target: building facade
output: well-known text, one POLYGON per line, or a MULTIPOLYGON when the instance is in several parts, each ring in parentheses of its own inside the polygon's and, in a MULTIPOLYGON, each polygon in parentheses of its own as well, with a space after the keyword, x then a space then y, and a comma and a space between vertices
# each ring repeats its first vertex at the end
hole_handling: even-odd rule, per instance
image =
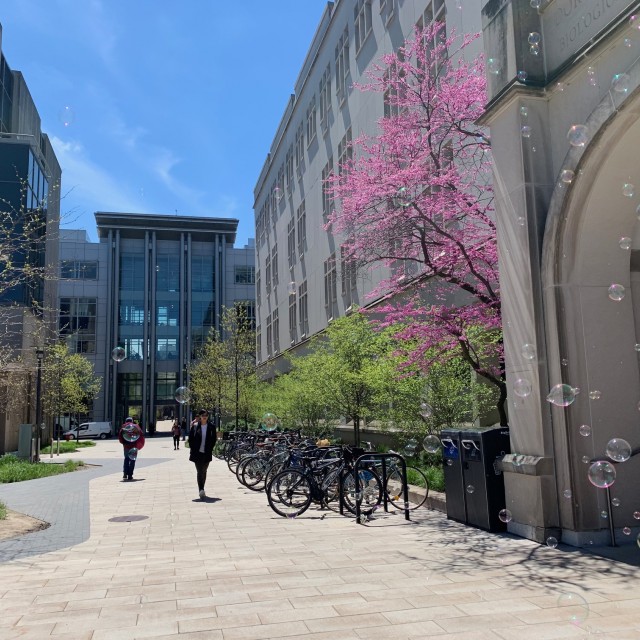
POLYGON ((35 374, 37 352, 55 335, 56 280, 53 276, 58 258, 58 234, 60 211, 60 190, 61 170, 48 137, 41 129, 40 117, 21 72, 12 71, 2 51, 2 28, 0 24, 0 364, 3 394, 13 398, 11 403, 3 402, 4 411, 0 412, 0 453, 17 449, 19 423, 35 422, 35 387, 31 379, 35 374), (17 394, 12 381, 16 377, 22 379, 17 394), (4 367, 9 362, 14 362, 9 368, 4 367), (17 395, 22 402, 15 402, 17 395))
POLYGON ((331 320, 347 313, 353 305, 366 306, 376 303, 368 294, 390 274, 385 266, 357 272, 341 257, 341 238, 326 231, 324 227, 334 205, 323 182, 351 156, 350 142, 363 134, 376 135, 378 120, 389 112, 383 94, 354 90, 353 83, 367 83, 366 73, 382 55, 395 51, 413 31, 434 21, 446 21, 447 29, 455 28, 458 33, 480 31, 480 11, 460 11, 458 3, 441 0, 341 0, 327 3, 254 190, 254 207, 256 230, 257 359, 265 376, 287 369, 287 364, 282 355, 286 350, 304 351, 309 339, 325 329, 331 320))
POLYGON ((177 387, 188 386, 188 366, 213 328, 220 330, 221 309, 238 304, 245 306, 250 317, 254 317, 254 251, 253 240, 244 248, 234 248, 238 220, 230 219, 97 212, 99 243, 88 243, 84 232, 64 232, 60 264, 60 328, 72 350, 84 354, 94 361, 96 374, 103 376, 103 390, 94 403, 92 419, 110 420, 115 426, 130 414, 147 427, 150 423, 177 416, 191 408, 178 405, 175 394, 177 387), (124 360, 118 361, 111 356, 116 347, 124 348, 124 360))

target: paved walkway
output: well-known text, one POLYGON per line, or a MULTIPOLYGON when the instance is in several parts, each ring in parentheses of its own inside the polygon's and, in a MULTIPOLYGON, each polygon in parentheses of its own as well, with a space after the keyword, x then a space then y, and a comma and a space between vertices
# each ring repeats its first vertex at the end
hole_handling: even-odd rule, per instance
MULTIPOLYGON (((295 520, 281 519, 270 510, 263 494, 241 489, 222 463, 213 463, 207 488, 218 500, 199 501, 193 468, 184 451, 174 452, 169 438, 150 439, 140 456, 135 483, 121 483, 120 450, 109 440, 73 456, 91 460, 116 459, 115 472, 107 464, 101 472, 79 472, 69 476, 96 473, 89 481, 90 535, 81 543, 0 563, 0 637, 111 640, 146 638, 182 640, 259 640, 263 639, 350 640, 442 637, 469 640, 541 640, 557 638, 639 639, 640 635, 640 569, 567 549, 548 549, 525 540, 493 535, 450 522, 439 512, 426 511, 410 524, 398 516, 381 516, 366 526, 356 525, 352 519, 313 510, 295 520), (141 522, 111 522, 111 517, 145 515, 141 522), (166 462, 142 467, 142 460, 166 462)), ((28 537, 35 548, 46 531, 28 537)), ((16 508, 10 495, 2 490, 9 507, 16 508)), ((75 518, 71 509, 65 517, 75 518)))

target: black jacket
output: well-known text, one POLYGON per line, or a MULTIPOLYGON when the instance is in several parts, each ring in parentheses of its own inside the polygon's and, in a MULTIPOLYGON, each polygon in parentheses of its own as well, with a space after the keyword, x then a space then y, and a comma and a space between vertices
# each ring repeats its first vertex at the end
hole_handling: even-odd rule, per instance
POLYGON ((189 434, 189 442, 190 452, 189 459, 192 461, 199 460, 212 461, 212 456, 213 448, 216 442, 216 431, 213 423, 209 421, 207 424, 206 441, 205 442, 204 453, 200 453, 200 449, 202 441, 202 429, 199 421, 192 423, 189 434))

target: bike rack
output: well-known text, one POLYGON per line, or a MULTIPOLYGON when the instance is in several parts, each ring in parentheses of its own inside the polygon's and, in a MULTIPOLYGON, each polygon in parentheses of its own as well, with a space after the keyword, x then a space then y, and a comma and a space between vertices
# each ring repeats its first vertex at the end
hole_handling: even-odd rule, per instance
MULTIPOLYGON (((361 505, 363 497, 360 490, 360 484, 359 473, 361 460, 367 462, 377 460, 381 460, 382 464, 382 483, 384 510, 388 513, 388 502, 386 489, 387 477, 387 460, 393 458, 399 461, 402 472, 403 480, 403 491, 405 520, 409 521, 410 517, 408 505, 409 501, 406 467, 406 463, 404 457, 395 453, 365 453, 357 458, 354 465, 355 492, 356 494, 356 523, 363 524, 361 520, 361 505)), ((341 513, 343 513, 342 502, 342 493, 340 497, 341 503, 341 513)))

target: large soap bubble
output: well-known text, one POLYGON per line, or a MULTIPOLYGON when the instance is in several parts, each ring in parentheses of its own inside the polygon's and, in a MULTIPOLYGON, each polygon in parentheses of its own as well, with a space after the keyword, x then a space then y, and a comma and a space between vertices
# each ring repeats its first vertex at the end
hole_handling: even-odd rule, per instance
POLYGON ((137 459, 138 453, 139 450, 134 447, 128 450, 127 454, 128 458, 135 461, 137 459))
POLYGON ((179 386, 175 391, 174 397, 176 401, 180 404, 185 404, 189 402, 190 396, 190 390, 185 386, 179 386))
POLYGON ((528 397, 532 391, 532 385, 530 381, 523 378, 519 378, 515 380, 513 387, 514 393, 518 396, 524 398, 528 397))
POLYGON ((403 452, 406 457, 413 457, 416 453, 418 449, 418 442, 414 439, 410 439, 405 444, 403 452))
POLYGON ((546 398, 548 402, 557 406, 566 407, 570 405, 575 401, 576 395, 578 393, 578 389, 567 384, 556 384, 550 391, 546 398))
POLYGON ((122 436, 124 440, 131 443, 135 442, 139 439, 140 435, 139 428, 133 425, 128 425, 122 428, 122 436))
POLYGON ((276 428, 279 423, 277 416, 273 413, 268 412, 264 414, 261 419, 261 423, 268 429, 276 428))
POLYGON ((616 462, 625 462, 631 457, 632 449, 629 443, 625 440, 621 438, 613 438, 607 443, 606 450, 607 457, 616 462))
POLYGON ((583 147, 587 144, 588 140, 588 130, 586 126, 582 125, 572 125, 567 134, 567 138, 569 142, 572 146, 579 147, 583 147))
POLYGON ((608 289, 608 295, 611 300, 618 302, 622 300, 625 296, 625 288, 623 285, 614 283, 608 289))
POLYGON ((434 435, 430 434, 425 437, 423 441, 423 448, 429 453, 436 453, 439 451, 441 443, 438 437, 434 435))
POLYGON ((600 460, 591 464, 588 471, 588 478, 592 485, 598 488, 608 488, 614 484, 616 477, 616 471, 613 465, 609 461, 600 460))
POLYGON ((124 360, 126 356, 126 353, 124 348, 120 346, 118 346, 113 349, 111 353, 111 358, 116 362, 120 362, 124 360))

